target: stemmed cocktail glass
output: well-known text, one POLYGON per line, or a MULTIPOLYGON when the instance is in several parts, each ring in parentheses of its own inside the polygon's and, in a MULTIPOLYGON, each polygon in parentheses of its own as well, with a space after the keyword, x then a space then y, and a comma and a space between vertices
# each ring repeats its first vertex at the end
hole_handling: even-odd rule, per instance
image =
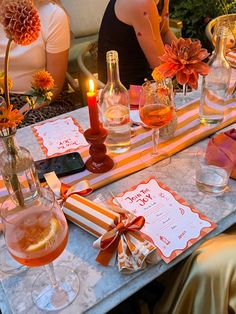
POLYGON ((12 257, 21 264, 31 267, 40 266, 44 266, 46 270, 37 277, 32 288, 32 298, 35 304, 44 311, 52 311, 63 309, 73 301, 78 294, 79 286, 78 276, 72 269, 62 266, 57 266, 54 268, 52 263, 65 249, 68 239, 68 225, 65 217, 51 190, 41 188, 38 197, 23 206, 18 205, 15 197, 13 193, 2 205, 1 211, 5 240, 8 250, 12 257))
POLYGON ((152 128, 152 153, 148 157, 148 161, 151 165, 159 160, 166 158, 170 159, 167 155, 163 155, 159 154, 158 150, 159 134, 159 129, 168 124, 172 120, 174 112, 173 89, 172 82, 170 78, 166 78, 158 82, 154 81, 148 81, 143 84, 142 87, 139 104, 139 112, 140 118, 144 124, 151 128, 152 128))

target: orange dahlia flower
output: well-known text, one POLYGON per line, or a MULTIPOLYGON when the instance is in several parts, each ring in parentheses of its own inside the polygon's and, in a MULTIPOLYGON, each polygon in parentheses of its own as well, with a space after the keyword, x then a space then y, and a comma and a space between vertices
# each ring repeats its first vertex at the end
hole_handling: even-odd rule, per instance
POLYGON ((177 41, 172 41, 172 45, 165 45, 165 51, 164 55, 159 58, 164 63, 157 67, 157 70, 165 76, 163 77, 168 77, 173 78, 175 75, 178 83, 182 85, 187 84, 194 89, 198 89, 198 80, 199 74, 204 76, 208 74, 209 68, 207 64, 202 61, 209 56, 209 54, 206 49, 202 48, 199 40, 195 41, 188 39, 179 38, 177 41))
POLYGON ((21 123, 24 118, 22 114, 21 115, 17 109, 13 109, 13 105, 11 105, 8 107, 1 106, 0 109, 0 130, 8 128, 15 127, 19 124, 21 123))
POLYGON ((153 79, 157 82, 162 81, 164 78, 163 74, 159 72, 157 66, 153 71, 151 75, 152 75, 153 79))
POLYGON ((2 0, 0 8, 0 22, 3 25, 6 35, 9 39, 13 39, 15 43, 22 45, 22 46, 30 44, 38 38, 40 30, 40 19, 37 10, 34 6, 31 0, 2 0))
POLYGON ((50 73, 49 72, 45 70, 43 70, 36 72, 33 76, 33 78, 31 84, 34 89, 39 90, 50 90, 54 88, 54 80, 50 73))

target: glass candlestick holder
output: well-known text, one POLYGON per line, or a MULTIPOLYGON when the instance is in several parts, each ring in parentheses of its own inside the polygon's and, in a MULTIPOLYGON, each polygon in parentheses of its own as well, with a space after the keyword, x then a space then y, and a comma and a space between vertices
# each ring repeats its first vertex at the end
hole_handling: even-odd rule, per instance
POLYGON ((84 135, 87 141, 90 145, 89 152, 90 156, 88 160, 86 161, 85 166, 86 164, 86 169, 93 173, 103 173, 108 171, 112 169, 114 165, 114 163, 112 159, 106 154, 107 151, 104 142, 107 136, 107 130, 102 127, 101 126, 98 133, 94 133, 92 129, 91 128, 87 129, 84 133, 84 135))

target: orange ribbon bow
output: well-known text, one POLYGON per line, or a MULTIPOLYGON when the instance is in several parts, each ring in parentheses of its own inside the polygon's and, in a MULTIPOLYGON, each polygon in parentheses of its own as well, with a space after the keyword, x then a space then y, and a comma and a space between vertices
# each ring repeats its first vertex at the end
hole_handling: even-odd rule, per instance
POLYGON ((65 201, 70 195, 75 194, 82 196, 90 194, 92 192, 92 188, 87 180, 84 180, 79 182, 72 186, 69 185, 61 182, 58 178, 55 172, 45 173, 45 178, 48 185, 52 190, 58 199, 62 199, 62 201, 65 201))
POLYGON ((99 239, 94 242, 93 246, 100 249, 100 251, 96 259, 96 261, 105 266, 109 265, 110 262, 115 252, 117 252, 119 244, 121 237, 121 235, 126 233, 129 232, 139 232, 142 227, 144 226, 145 222, 145 218, 142 216, 138 216, 133 219, 124 221, 118 223, 116 227, 102 235, 99 239))

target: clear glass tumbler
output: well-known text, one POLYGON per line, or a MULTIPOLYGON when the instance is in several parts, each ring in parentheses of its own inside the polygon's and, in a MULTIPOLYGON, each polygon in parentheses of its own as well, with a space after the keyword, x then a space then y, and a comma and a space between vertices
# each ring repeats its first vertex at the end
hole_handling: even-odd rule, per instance
POLYGON ((213 160, 209 160, 204 149, 200 148, 197 152, 195 158, 195 175, 196 185, 201 192, 212 194, 220 194, 224 192, 228 189, 228 183, 230 174, 232 170, 233 166, 232 162, 226 161, 220 163, 213 160))

